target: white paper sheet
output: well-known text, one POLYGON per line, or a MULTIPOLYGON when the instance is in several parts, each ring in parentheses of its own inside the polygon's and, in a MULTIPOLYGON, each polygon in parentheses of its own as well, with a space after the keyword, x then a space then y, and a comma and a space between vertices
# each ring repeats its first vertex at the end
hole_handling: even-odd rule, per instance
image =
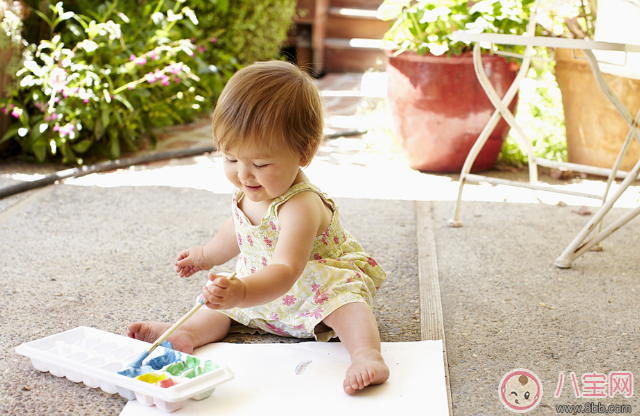
MULTIPOLYGON (((193 355, 228 366, 235 374, 235 379, 218 387, 210 397, 201 401, 189 400, 183 408, 171 414, 176 415, 211 415, 224 416, 287 415, 298 414, 307 416, 359 414, 372 415, 403 415, 416 414, 416 409, 424 410, 425 414, 436 416, 448 414, 448 407, 441 340, 414 342, 382 343, 382 352, 391 373, 389 380, 382 385, 368 388, 353 396, 345 394, 342 387, 344 376, 350 362, 348 353, 340 342, 306 342, 294 344, 240 344, 218 343, 207 345, 196 350, 193 355), (311 361, 305 370, 296 375, 296 366, 307 361, 311 361)), ((121 416, 168 415, 154 407, 147 407, 134 400, 127 403, 121 416)))

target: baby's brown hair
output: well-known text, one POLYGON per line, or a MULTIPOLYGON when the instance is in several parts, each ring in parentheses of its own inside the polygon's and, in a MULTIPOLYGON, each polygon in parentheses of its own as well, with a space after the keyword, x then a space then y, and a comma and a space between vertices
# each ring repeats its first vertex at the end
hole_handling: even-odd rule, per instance
POLYGON ((291 63, 279 61, 255 63, 238 71, 228 82, 219 98, 214 111, 212 123, 214 142, 218 150, 224 151, 251 143, 276 148, 285 147, 301 155, 308 165, 323 139, 323 107, 321 97, 310 76, 291 63))

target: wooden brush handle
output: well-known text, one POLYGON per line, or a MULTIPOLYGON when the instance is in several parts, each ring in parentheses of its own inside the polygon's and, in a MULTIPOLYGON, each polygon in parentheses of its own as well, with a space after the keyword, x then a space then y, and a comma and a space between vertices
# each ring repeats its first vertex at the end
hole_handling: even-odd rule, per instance
MULTIPOLYGON (((157 339, 150 349, 148 350, 150 354, 158 346, 163 342, 174 332, 181 326, 196 312, 208 301, 204 298, 203 301, 198 303, 188 312, 179 320, 175 323, 157 339)), ((236 272, 233 272, 230 276, 226 277, 230 280, 236 279, 236 272)))

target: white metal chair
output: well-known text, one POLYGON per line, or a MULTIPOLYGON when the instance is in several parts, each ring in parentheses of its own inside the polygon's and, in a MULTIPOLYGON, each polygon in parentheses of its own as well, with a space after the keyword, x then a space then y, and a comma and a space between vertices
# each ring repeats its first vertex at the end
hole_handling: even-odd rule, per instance
POLYGON ((640 173, 640 159, 630 172, 619 171, 620 165, 633 138, 640 142, 640 112, 634 118, 607 84, 601 72, 600 65, 592 51, 640 52, 640 45, 635 45, 576 39, 569 39, 535 36, 536 14, 541 0, 535 0, 526 34, 522 36, 498 34, 473 34, 460 31, 453 34, 454 40, 475 42, 473 52, 475 71, 480 82, 496 110, 473 146, 465 162, 461 172, 459 189, 452 219, 447 223, 454 228, 462 226, 459 216, 464 185, 469 181, 508 185, 593 198, 602 200, 602 205, 580 232, 556 260, 555 265, 561 268, 570 268, 573 261, 640 213, 640 207, 632 210, 606 228, 587 240, 588 235, 600 224, 613 205, 640 173), (520 83, 526 76, 533 54, 533 47, 562 48, 582 51, 590 63, 600 88, 631 128, 611 170, 572 163, 552 161, 535 157, 532 143, 507 107, 518 91, 520 83), (504 118, 526 146, 529 163, 529 182, 518 182, 469 173, 477 156, 500 119, 504 118), (493 45, 525 45, 524 55, 510 55, 522 58, 522 65, 513 83, 503 98, 500 98, 491 84, 483 69, 480 42, 493 45), (564 168, 579 172, 608 176, 607 186, 603 196, 555 188, 538 182, 537 165, 552 168, 564 168), (625 179, 609 198, 608 196, 610 187, 615 178, 625 179))

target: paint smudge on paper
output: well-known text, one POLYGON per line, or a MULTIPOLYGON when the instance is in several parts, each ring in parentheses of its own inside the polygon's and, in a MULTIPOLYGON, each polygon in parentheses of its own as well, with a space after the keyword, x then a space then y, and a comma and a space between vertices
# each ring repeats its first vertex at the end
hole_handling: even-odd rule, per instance
POLYGON ((310 360, 306 361, 305 361, 298 364, 295 369, 295 374, 298 375, 302 374, 306 369, 312 361, 310 360))

